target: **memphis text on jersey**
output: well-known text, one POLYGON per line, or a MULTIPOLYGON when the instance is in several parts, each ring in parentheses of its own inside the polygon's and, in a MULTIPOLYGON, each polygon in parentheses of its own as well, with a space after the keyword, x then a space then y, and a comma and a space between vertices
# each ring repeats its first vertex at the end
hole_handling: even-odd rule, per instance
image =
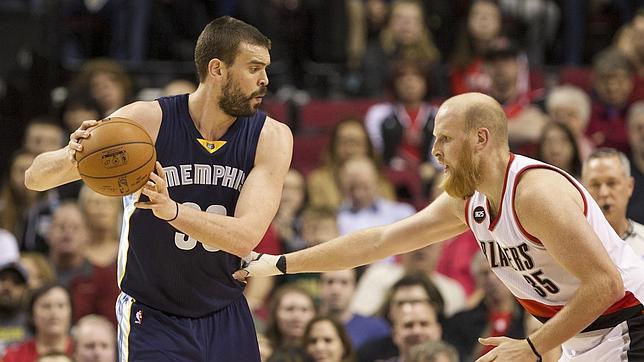
POLYGON ((182 164, 177 167, 173 166, 164 167, 167 182, 169 187, 184 185, 219 185, 240 191, 246 177, 245 171, 230 166, 201 164, 182 164))

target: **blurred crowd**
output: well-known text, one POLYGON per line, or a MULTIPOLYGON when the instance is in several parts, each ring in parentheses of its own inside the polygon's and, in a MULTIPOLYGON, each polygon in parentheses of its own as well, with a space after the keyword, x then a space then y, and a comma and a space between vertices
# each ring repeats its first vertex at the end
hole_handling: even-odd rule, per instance
MULTIPOLYGON (((644 259, 644 110, 644 8, 641 0, 461 0, 443 1, 403 0, 136 0, 4 0, 0 6, 0 17, 19 19, 38 30, 28 34, 4 32, 11 61, 0 61, 0 121, 2 128, 0 203, 0 354, 7 361, 115 361, 115 315, 117 254, 121 235, 122 200, 97 194, 79 181, 40 193, 24 187, 24 173, 37 154, 60 148, 84 119, 99 119, 131 101, 190 92, 196 88, 192 62, 194 43, 203 26, 216 16, 227 14, 248 21, 272 39, 269 95, 262 107, 269 115, 291 126, 295 137, 294 164, 286 178, 279 210, 257 251, 275 254, 302 249, 350 232, 403 219, 429 203, 440 193, 441 168, 431 155, 433 120, 442 99, 471 90, 487 93, 502 104, 508 118, 511 150, 544 161, 566 171, 585 184, 617 233, 644 259), (28 39, 12 48, 11 38, 28 39)), ((353 270, 250 279, 245 294, 254 313, 263 361, 472 361, 488 351, 476 339, 487 336, 524 337, 540 323, 524 312, 492 272, 469 231, 453 239, 353 270)))

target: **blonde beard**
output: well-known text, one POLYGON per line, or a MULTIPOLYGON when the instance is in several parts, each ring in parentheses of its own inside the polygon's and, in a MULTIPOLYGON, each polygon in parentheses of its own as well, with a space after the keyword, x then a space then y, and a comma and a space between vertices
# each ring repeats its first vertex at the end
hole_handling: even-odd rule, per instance
POLYGON ((474 161, 470 145, 466 144, 458 157, 458 165, 456 168, 450 167, 448 172, 442 181, 441 186, 450 196, 462 199, 466 199, 474 194, 481 177, 480 164, 474 161))

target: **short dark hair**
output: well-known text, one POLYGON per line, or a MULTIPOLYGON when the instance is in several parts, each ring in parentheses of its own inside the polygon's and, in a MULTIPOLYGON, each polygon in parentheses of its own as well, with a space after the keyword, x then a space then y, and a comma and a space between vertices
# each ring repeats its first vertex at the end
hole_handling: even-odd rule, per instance
POLYGON ((592 68, 593 72, 597 77, 615 70, 623 70, 630 75, 634 75, 634 69, 627 57, 617 50, 613 48, 607 48, 593 57, 592 68))
POLYGON ((382 316, 391 323, 392 323, 391 317, 392 299, 395 293, 401 288, 419 286, 423 288, 429 298, 429 302, 435 309, 439 321, 442 321, 444 317, 444 308, 445 302, 438 288, 426 275, 421 272, 414 272, 416 273, 406 274, 400 279, 390 288, 387 299, 386 299, 382 308, 382 316))
POLYGON ((317 323, 326 321, 331 323, 341 342, 344 350, 342 356, 341 362, 355 361, 356 356, 352 344, 352 342, 343 324, 339 321, 329 316, 320 315, 315 317, 307 324, 302 340, 302 344, 305 350, 308 346, 309 340, 311 336, 313 326, 317 323))
POLYGON ((51 291, 51 290, 59 288, 59 289, 63 290, 67 297, 70 305, 71 314, 69 323, 71 328, 72 323, 71 319, 73 315, 74 309, 73 301, 70 290, 62 284, 56 283, 51 283, 42 286, 39 288, 32 292, 29 302, 27 311, 28 315, 26 325, 29 332, 34 335, 36 334, 36 327, 34 321, 34 311, 35 305, 43 296, 51 291))
POLYGON ((227 16, 222 16, 210 22, 204 29, 198 37, 194 54, 195 62, 198 78, 200 82, 204 80, 208 72, 208 64, 212 58, 218 58, 228 65, 233 64, 239 48, 239 44, 244 43, 261 46, 271 49, 271 41, 258 30, 254 27, 240 20, 227 16))

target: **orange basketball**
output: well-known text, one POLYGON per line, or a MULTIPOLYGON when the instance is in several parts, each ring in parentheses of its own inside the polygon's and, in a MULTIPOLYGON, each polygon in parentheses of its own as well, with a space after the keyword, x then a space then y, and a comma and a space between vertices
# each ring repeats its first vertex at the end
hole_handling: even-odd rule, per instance
POLYGON ((151 138, 141 126, 125 118, 113 117, 104 120, 94 127, 89 129, 90 134, 88 138, 79 140, 84 150, 75 154, 78 170, 83 181, 93 190, 101 194, 109 196, 120 196, 132 193, 143 187, 149 178, 149 174, 155 170, 156 154, 151 138))

